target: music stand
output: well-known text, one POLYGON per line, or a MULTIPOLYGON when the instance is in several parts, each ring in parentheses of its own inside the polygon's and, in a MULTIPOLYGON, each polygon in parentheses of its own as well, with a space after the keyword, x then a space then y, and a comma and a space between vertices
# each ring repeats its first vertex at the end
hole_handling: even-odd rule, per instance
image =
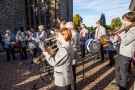
POLYGON ((43 70, 43 72, 45 72, 43 68, 42 70, 43 66, 42 64, 40 67, 40 63, 38 67, 36 64, 36 68, 37 66, 39 71, 38 74, 40 75, 39 80, 40 81, 38 81, 34 84, 33 85, 32 90, 38 90, 38 88, 36 88, 36 86, 38 83, 39 82, 41 88, 41 81, 48 83, 49 82, 45 81, 41 75, 43 70))
MULTIPOLYGON (((85 74, 84 66, 85 62, 85 60, 84 62, 85 58, 88 58, 87 57, 86 55, 84 59, 84 56, 82 59, 83 61, 82 60, 83 66, 83 74, 81 78, 85 79, 83 78, 87 77, 85 74)), ((91 52, 90 56, 95 54, 98 52, 93 53, 91 52)), ((95 59, 97 56, 95 55, 95 59)))
MULTIPOLYGON (((36 64, 34 64, 38 69, 40 71, 38 73, 41 76, 39 77, 39 81, 34 84, 33 84, 33 87, 32 90, 37 90, 36 85, 38 84, 38 82, 40 83, 40 87, 41 87, 41 81, 46 82, 47 83, 47 81, 45 81, 41 75, 42 74, 42 71, 45 72, 46 70, 45 70, 45 66, 47 66, 47 64, 46 61, 43 61, 42 65, 40 65, 40 62, 39 65, 36 64)), ((37 54, 39 56, 39 54, 41 52, 39 49, 41 49, 41 48, 39 48, 39 47, 37 48, 38 49, 38 53, 37 54)), ((51 75, 51 73, 50 73, 50 67, 48 71, 48 75, 51 75)), ((39 46, 39 45, 38 45, 39 46)), ((43 50, 42 51, 43 51, 43 50)), ((42 61, 42 60, 41 60, 42 61)))

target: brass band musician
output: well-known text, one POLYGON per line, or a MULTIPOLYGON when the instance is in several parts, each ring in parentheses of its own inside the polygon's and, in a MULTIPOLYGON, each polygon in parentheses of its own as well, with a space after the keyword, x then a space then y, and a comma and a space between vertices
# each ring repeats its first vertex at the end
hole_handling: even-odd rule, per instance
POLYGON ((26 37, 23 32, 19 31, 17 32, 16 41, 19 47, 20 57, 22 61, 23 59, 26 60, 27 58, 26 45, 26 37))
MULTIPOLYGON (((100 23, 102 22, 98 21, 96 23, 97 28, 96 29, 95 35, 95 39, 99 39, 101 36, 106 34, 106 31, 104 27, 100 25, 102 24, 100 23)), ((104 52, 102 43, 100 48, 101 58, 101 62, 105 61, 104 60, 104 52)))
POLYGON ((28 47, 29 45, 31 56, 32 54, 33 59, 36 58, 37 54, 37 43, 34 41, 36 37, 36 33, 35 35, 32 30, 29 29, 28 32, 28 36, 27 34, 26 39, 28 42, 28 47))
POLYGON ((127 90, 127 84, 129 72, 129 66, 131 58, 134 56, 135 48, 135 12, 128 12, 122 16, 122 18, 124 21, 124 23, 126 27, 120 30, 123 32, 120 32, 119 30, 119 35, 121 39, 120 47, 118 57, 116 58, 115 67, 115 77, 116 83, 112 83, 113 86, 117 86, 121 89, 119 90, 127 90))
POLYGON ((6 33, 3 37, 4 42, 4 46, 6 50, 7 60, 7 62, 10 61, 10 52, 9 52, 11 48, 11 50, 13 59, 16 60, 14 50, 15 40, 15 36, 9 31, 11 30, 6 30, 6 33))
POLYGON ((61 30, 58 34, 56 39, 61 43, 61 47, 59 47, 59 49, 56 54, 55 56, 52 56, 48 54, 49 53, 44 51, 43 54, 44 54, 46 59, 48 63, 54 67, 54 73, 55 81, 56 89, 54 90, 71 90, 71 85, 73 78, 72 65, 72 61, 74 57, 74 51, 72 46, 71 43, 72 34, 70 30, 66 29, 62 29, 64 30, 61 30))

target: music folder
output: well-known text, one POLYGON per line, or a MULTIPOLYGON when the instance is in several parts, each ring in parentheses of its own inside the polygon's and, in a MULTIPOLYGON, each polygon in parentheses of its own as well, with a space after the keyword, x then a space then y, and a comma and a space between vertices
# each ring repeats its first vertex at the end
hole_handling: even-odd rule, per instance
POLYGON ((40 40, 37 36, 36 38, 34 38, 36 42, 40 42, 40 40))

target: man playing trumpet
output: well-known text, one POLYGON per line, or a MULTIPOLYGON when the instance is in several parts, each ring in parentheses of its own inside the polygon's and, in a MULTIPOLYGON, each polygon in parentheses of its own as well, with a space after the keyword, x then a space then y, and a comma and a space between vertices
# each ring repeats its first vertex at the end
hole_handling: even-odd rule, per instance
POLYGON ((122 17, 124 21, 125 26, 127 27, 123 32, 119 33, 120 38, 121 36, 121 41, 119 53, 117 59, 116 57, 115 68, 115 77, 116 83, 112 83, 112 85, 117 86, 121 87, 120 88, 120 90, 126 90, 127 88, 127 83, 129 71, 128 65, 129 66, 131 58, 133 57, 135 50, 135 13, 133 12, 129 12, 125 14, 122 17))

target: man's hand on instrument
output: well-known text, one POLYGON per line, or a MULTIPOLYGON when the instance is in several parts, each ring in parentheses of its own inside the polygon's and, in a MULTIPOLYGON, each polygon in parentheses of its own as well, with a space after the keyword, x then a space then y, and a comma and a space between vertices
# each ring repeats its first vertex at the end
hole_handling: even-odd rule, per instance
POLYGON ((45 51, 44 52, 43 50, 43 54, 46 55, 49 53, 45 51))

